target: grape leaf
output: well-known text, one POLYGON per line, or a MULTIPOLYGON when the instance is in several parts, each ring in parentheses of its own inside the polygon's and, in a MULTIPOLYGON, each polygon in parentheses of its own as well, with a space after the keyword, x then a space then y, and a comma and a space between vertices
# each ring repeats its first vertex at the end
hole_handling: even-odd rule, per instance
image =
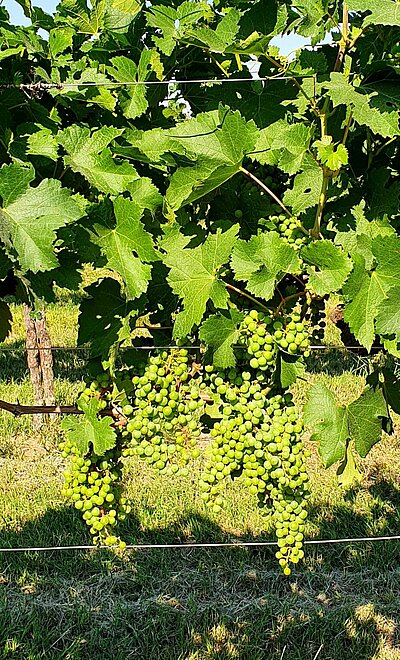
POLYGON ((373 267, 374 257, 372 250, 372 240, 379 236, 388 236, 393 235, 395 231, 386 218, 381 218, 377 217, 371 221, 366 218, 364 213, 365 205, 365 201, 352 208, 352 214, 356 221, 356 225, 355 229, 347 228, 347 231, 337 231, 335 238, 335 243, 341 245, 353 258, 357 255, 361 255, 365 261, 365 267, 369 270, 373 267))
POLYGON ((105 6, 106 6, 104 18, 104 28, 108 30, 122 32, 127 32, 130 28, 131 23, 141 11, 142 5, 139 0, 105 0, 105 6))
POLYGON ((351 109, 355 121, 362 126, 368 126, 374 133, 378 133, 384 137, 393 137, 399 134, 398 112, 394 110, 382 112, 378 108, 373 106, 375 99, 379 96, 377 92, 370 94, 363 93, 357 90, 350 84, 342 73, 334 72, 331 73, 330 82, 325 83, 334 107, 344 104, 351 109))
POLYGON ((4 301, 0 301, 0 343, 7 337, 11 330, 12 315, 8 304, 4 301))
MULTIPOLYGON (((138 65, 131 59, 124 56, 119 56, 115 57, 111 60, 113 67, 109 69, 110 75, 117 81, 122 83, 139 82, 143 82, 149 79, 153 70, 152 66, 154 58, 155 49, 151 50, 145 50, 142 51, 138 65)), ((133 119, 139 117, 144 114, 148 107, 148 102, 146 94, 146 85, 133 85, 122 88, 119 94, 119 102, 124 115, 128 119, 133 119)))
POLYGON ((236 365, 236 360, 233 347, 237 342, 239 335, 239 326, 245 315, 237 310, 233 309, 227 315, 217 314, 210 316, 201 326, 199 334, 200 339, 213 349, 213 363, 216 367, 225 368, 236 365))
POLYGON ((119 162, 114 159, 108 146, 114 139, 122 134, 123 130, 108 126, 104 126, 91 134, 90 129, 76 125, 72 125, 58 134, 58 140, 68 154, 64 158, 64 163, 74 171, 80 173, 94 186, 99 190, 106 193, 119 194, 126 190, 131 182, 138 178, 136 170, 129 164, 125 162, 119 162))
POLYGON ((153 40, 156 46, 167 56, 171 55, 177 40, 184 36, 186 28, 198 22, 200 19, 208 14, 210 10, 206 3, 202 3, 186 1, 182 3, 176 8, 166 5, 159 5, 151 6, 146 14, 148 26, 156 28, 157 32, 162 31, 162 37, 158 36, 153 36, 153 40))
POLYGON ((308 287, 318 295, 322 296, 335 291, 339 290, 346 280, 352 269, 352 261, 340 248, 334 245, 328 240, 319 240, 311 243, 303 248, 301 252, 301 256, 306 263, 311 264, 308 269, 309 277, 308 287))
POLYGON ((310 428, 312 433, 311 440, 318 442, 318 448, 325 467, 329 467, 338 461, 342 461, 345 456, 347 441, 349 436, 346 409, 338 406, 332 393, 321 382, 313 386, 309 393, 307 402, 304 408, 304 420, 306 425, 310 428))
POLYGON ((0 238, 3 242, 7 253, 12 258, 17 257, 21 267, 25 271, 29 270, 35 273, 55 268, 58 264, 53 245, 56 238, 55 230, 79 219, 84 215, 83 206, 77 197, 73 198, 69 190, 61 187, 61 182, 54 179, 43 179, 37 187, 32 187, 28 184, 34 179, 33 169, 16 164, 2 166, 0 170, 0 193, 3 203, 0 213, 0 238))
POLYGON ((340 169, 342 165, 348 164, 348 152, 345 146, 341 142, 336 148, 332 141, 332 136, 325 136, 318 140, 313 143, 317 150, 318 156, 320 162, 334 172, 340 169))
POLYGON ((349 432, 350 437, 354 440, 356 449, 361 457, 366 457, 373 445, 380 440, 382 429, 382 418, 388 418, 389 416, 386 402, 381 388, 372 389, 368 387, 358 399, 352 402, 347 408, 349 432))
POLYGON ((400 26, 400 16, 398 2, 395 0, 349 0, 348 5, 349 11, 364 12, 368 12, 368 13, 363 22, 364 27, 371 24, 400 26))
POLYGON ((239 172, 244 156, 253 150, 256 141, 257 131, 256 125, 252 121, 248 122, 242 117, 238 111, 234 112, 220 104, 218 111, 200 114, 196 118, 183 122, 169 131, 169 135, 172 139, 171 148, 172 153, 176 143, 185 147, 187 156, 196 163, 188 167, 179 167, 172 175, 165 199, 167 207, 175 211, 184 205, 195 200, 213 190, 239 172))
POLYGON ((302 357, 290 355, 280 350, 277 367, 278 367, 277 375, 279 384, 282 388, 286 389, 292 385, 299 378, 304 378, 306 370, 304 360, 302 357))
POLYGON ((62 422, 62 427, 71 443, 77 447, 81 455, 84 456, 92 449, 95 454, 102 456, 108 450, 114 447, 116 443, 116 431, 112 428, 113 418, 104 416, 101 418, 98 417, 99 408, 97 399, 92 399, 90 402, 85 404, 82 400, 78 400, 79 407, 84 413, 84 415, 73 417, 66 417, 62 422))
POLYGON ((91 352, 94 357, 99 356, 107 358, 111 347, 117 343, 130 336, 129 321, 137 312, 132 302, 127 302, 121 294, 120 284, 115 280, 108 277, 95 283, 85 289, 87 296, 81 303, 78 321, 78 345, 90 344, 91 352))
POLYGON ((227 308, 228 295, 225 286, 218 278, 218 269, 224 264, 228 262, 239 228, 237 224, 223 233, 218 229, 216 234, 209 234, 203 244, 191 249, 186 247, 190 239, 184 236, 178 231, 172 234, 162 246, 166 251, 163 261, 170 270, 168 277, 168 281, 173 291, 182 299, 184 309, 178 313, 174 325, 174 338, 184 337, 190 332, 194 325, 199 325, 206 309, 207 302, 210 298, 217 308, 227 308))
POLYGON ((113 270, 121 276, 125 284, 128 299, 136 298, 146 291, 151 273, 151 267, 148 263, 160 258, 154 248, 151 235, 145 231, 141 222, 142 208, 137 204, 119 196, 113 203, 113 214, 111 204, 103 204, 98 210, 97 215, 101 215, 103 221, 94 225, 93 229, 95 233, 94 242, 98 244, 103 253, 107 258, 107 267, 113 270))
POLYGON ((31 18, 32 14, 32 8, 31 1, 29 0, 16 0, 16 2, 20 5, 23 10, 24 14, 27 18, 31 18))
POLYGON ((400 238, 394 234, 390 236, 379 236, 374 239, 372 245, 372 251, 377 262, 377 266, 376 271, 383 286, 386 290, 393 286, 397 286, 400 280, 400 238))
POLYGON ((290 124, 284 120, 279 120, 259 131, 254 151, 253 158, 262 164, 278 165, 284 171, 289 174, 294 174, 302 168, 311 141, 312 131, 310 127, 300 123, 290 124))
POLYGON ((239 21, 241 14, 237 9, 231 8, 219 22, 215 30, 205 26, 199 26, 194 29, 186 30, 183 40, 187 43, 193 43, 209 50, 213 52, 222 53, 226 50, 229 45, 233 43, 239 28, 239 21))
POLYGON ((355 460, 350 444, 348 441, 345 457, 342 462, 339 466, 337 472, 338 480, 339 484, 345 488, 351 487, 354 483, 359 483, 362 479, 362 475, 358 469, 355 460))
POLYGON ((354 335, 359 342, 369 350, 371 349, 375 336, 375 319, 379 304, 382 298, 382 287, 379 280, 374 272, 370 273, 365 269, 365 261, 362 256, 357 254, 353 256, 354 264, 354 269, 344 287, 343 292, 345 299, 349 301, 345 306, 344 317, 354 335))
POLYGON ((58 159, 58 141, 49 128, 35 126, 40 129, 28 136, 27 143, 27 154, 44 156, 55 161, 58 159))
POLYGON ((255 295, 268 300, 273 296, 276 283, 287 273, 295 273, 300 271, 300 260, 295 250, 280 237, 277 232, 273 231, 254 236, 248 241, 238 240, 233 249, 231 261, 231 265, 236 277, 240 280, 246 281, 248 290, 255 295))
POLYGON ((310 156, 305 156, 303 163, 303 171, 296 175, 292 188, 287 190, 283 196, 283 200, 286 205, 290 206, 294 215, 298 215, 318 203, 321 190, 323 174, 322 169, 310 156))
POLYGON ((101 0, 94 1, 90 8, 85 0, 62 0, 59 7, 61 16, 63 16, 65 21, 73 27, 78 33, 96 36, 102 31, 105 9, 105 2, 101 0))
POLYGON ((381 293, 377 310, 376 321, 376 330, 381 335, 394 335, 398 343, 400 340, 400 286, 396 286, 389 289, 386 293, 386 299, 382 299, 382 291, 381 293))
POLYGON ((305 422, 311 429, 312 433, 311 440, 319 442, 319 451, 326 467, 330 467, 336 462, 345 459, 348 438, 354 440, 355 448, 361 457, 365 457, 373 446, 381 437, 383 419, 388 418, 388 409, 381 388, 374 389, 367 387, 358 399, 344 407, 338 406, 333 395, 322 383, 313 386, 310 390, 307 403, 304 409, 304 416, 305 422))
POLYGON ((52 59, 55 59, 59 54, 64 52, 68 48, 72 48, 73 44, 73 37, 75 32, 72 28, 68 27, 63 27, 59 26, 51 30, 49 34, 49 54, 52 59))

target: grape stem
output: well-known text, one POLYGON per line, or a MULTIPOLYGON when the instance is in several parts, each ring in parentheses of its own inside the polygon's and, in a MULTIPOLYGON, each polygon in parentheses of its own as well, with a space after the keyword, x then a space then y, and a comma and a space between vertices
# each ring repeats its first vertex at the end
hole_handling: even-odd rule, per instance
POLYGON ((228 283, 223 280, 219 279, 220 282, 224 284, 227 288, 239 294, 240 295, 245 297, 252 301, 252 302, 268 312, 270 312, 270 311, 267 306, 260 302, 255 298, 246 292, 238 288, 233 285, 228 283))
POLYGON ((273 200, 284 210, 287 215, 291 218, 293 214, 292 214, 279 198, 259 179, 253 174, 243 167, 240 167, 240 171, 252 180, 266 192, 270 195, 273 200))
POLYGON ((305 291, 301 291, 294 294, 292 294, 286 297, 283 297, 280 303, 274 313, 274 316, 280 315, 279 314, 281 310, 286 304, 289 301, 296 298, 307 295, 309 292, 305 291))

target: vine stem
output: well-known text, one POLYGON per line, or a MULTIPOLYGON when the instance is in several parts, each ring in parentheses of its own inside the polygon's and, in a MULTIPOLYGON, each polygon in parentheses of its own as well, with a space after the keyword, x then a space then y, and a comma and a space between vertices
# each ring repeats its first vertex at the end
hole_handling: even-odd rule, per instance
POLYGON ((328 186, 329 185, 330 175, 328 175, 324 169, 323 177, 319 199, 316 215, 315 219, 314 226, 310 232, 311 236, 317 239, 321 237, 321 223, 324 210, 326 202, 328 186))
POLYGON ((301 291, 294 294, 292 294, 286 297, 283 297, 279 305, 275 311, 274 316, 277 316, 281 310, 285 305, 288 301, 293 300, 299 297, 307 295, 310 292, 305 291, 301 291))
POLYGON ((342 144, 345 145, 348 137, 351 124, 353 118, 353 114, 354 113, 350 112, 348 119, 346 123, 345 129, 342 141, 342 144))
MULTIPOLYGON (((318 111, 315 105, 315 101, 310 97, 296 78, 290 77, 291 82, 292 82, 308 101, 313 112, 318 116, 318 111)), ((265 54, 266 59, 272 63, 275 66, 282 72, 286 72, 288 67, 286 67, 269 55, 265 54)))
POLYGON ((273 200, 281 207, 290 218, 292 217, 292 214, 280 199, 274 194, 272 190, 253 174, 249 171, 243 167, 239 167, 241 172, 252 180, 266 192, 270 195, 273 200))
MULTIPOLYGON (((327 192, 332 173, 323 166, 323 176, 318 204, 313 228, 309 234, 315 238, 321 238, 321 223, 327 198, 327 192)), ((339 44, 339 49, 333 70, 333 72, 338 72, 341 68, 346 50, 348 46, 348 9, 346 0, 344 0, 343 7, 342 32, 342 37, 339 44)), ((322 138, 328 135, 328 129, 327 125, 328 111, 330 100, 329 96, 326 96, 323 107, 319 114, 321 125, 321 136, 322 138)), ((343 137, 345 143, 350 125, 351 114, 343 137)))
POLYGON ((266 306, 262 303, 261 303, 255 298, 246 292, 238 288, 231 284, 224 281, 224 280, 220 279, 219 281, 224 284, 227 288, 247 298, 255 304, 262 308, 263 309, 268 312, 270 311, 267 306, 266 306))

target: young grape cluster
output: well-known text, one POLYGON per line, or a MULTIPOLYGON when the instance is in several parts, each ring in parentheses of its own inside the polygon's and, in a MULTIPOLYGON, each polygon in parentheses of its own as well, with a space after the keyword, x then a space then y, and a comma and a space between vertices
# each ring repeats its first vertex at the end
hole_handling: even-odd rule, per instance
POLYGON ((192 377, 189 368, 189 358, 187 349, 181 348, 169 353, 164 351, 149 358, 148 363, 142 367, 140 375, 135 375, 132 380, 135 390, 133 405, 127 404, 121 412, 129 419, 126 430, 130 437, 129 447, 123 450, 123 456, 137 455, 161 472, 184 475, 188 474, 187 465, 190 459, 198 457, 197 440, 201 432, 199 422, 203 407, 201 392, 202 387, 199 379, 192 377))
POLYGON ((301 318, 300 310, 294 309, 289 316, 275 318, 271 315, 255 310, 251 310, 244 319, 240 329, 239 344, 245 345, 250 358, 249 365, 254 369, 265 371, 274 367, 278 349, 293 355, 303 353, 306 357, 309 353, 310 337, 309 324, 301 318))
POLYGON ((308 480, 306 468, 306 453, 302 440, 302 422, 290 396, 277 390, 275 369, 279 352, 283 351, 292 355, 307 354, 309 343, 309 321, 303 319, 300 308, 296 307, 290 313, 276 315, 250 310, 246 315, 239 330, 239 366, 220 370, 208 364, 203 369, 191 359, 187 349, 160 350, 138 366, 134 376, 129 376, 129 388, 126 382, 127 372, 121 373, 122 390, 107 374, 100 374, 92 383, 88 382, 81 398, 86 404, 96 397, 99 411, 109 406, 119 418, 114 427, 119 431, 116 447, 99 457, 92 452, 82 456, 76 446, 68 439, 59 445, 63 456, 71 459, 71 467, 66 472, 63 492, 82 513, 95 542, 124 548, 125 544, 115 535, 115 526, 131 511, 120 488, 124 457, 137 456, 162 473, 188 476, 188 461, 199 456, 198 441, 203 427, 201 417, 204 411, 204 399, 209 397, 218 403, 222 417, 214 423, 210 432, 212 439, 200 484, 201 496, 206 506, 217 515, 224 506, 224 486, 226 479, 241 477, 250 494, 257 497, 259 504, 275 531, 279 548, 276 555, 285 574, 290 575, 291 564, 296 564, 303 556, 302 543, 307 512, 308 480), (125 404, 117 404, 121 391, 125 391, 125 404))
POLYGON ((306 232, 302 229, 299 220, 295 217, 289 217, 283 213, 278 215, 272 215, 268 217, 269 224, 272 222, 278 232, 284 240, 296 250, 300 250, 304 245, 310 242, 310 239, 306 232))
POLYGON ((124 520, 131 508, 122 494, 121 483, 122 472, 121 451, 118 446, 108 451, 102 456, 98 456, 92 453, 82 456, 76 446, 70 440, 60 442, 59 447, 64 458, 70 457, 72 467, 64 472, 64 485, 62 494, 72 500, 76 509, 82 512, 84 520, 89 527, 95 543, 103 543, 108 546, 117 546, 122 550, 127 545, 115 535, 114 529, 118 522, 124 520))
POLYGON ((224 506, 223 483, 226 478, 241 476, 250 493, 258 496, 259 503, 268 513, 276 534, 279 549, 276 555, 285 574, 290 575, 290 563, 296 563, 304 556, 303 547, 304 522, 307 516, 308 480, 305 460, 307 455, 301 438, 303 427, 290 395, 272 395, 256 380, 250 381, 251 375, 245 372, 234 377, 231 369, 224 383, 221 373, 212 375, 211 379, 224 400, 222 421, 216 422, 211 432, 213 439, 211 450, 200 484, 202 500, 215 513, 219 513, 224 506))

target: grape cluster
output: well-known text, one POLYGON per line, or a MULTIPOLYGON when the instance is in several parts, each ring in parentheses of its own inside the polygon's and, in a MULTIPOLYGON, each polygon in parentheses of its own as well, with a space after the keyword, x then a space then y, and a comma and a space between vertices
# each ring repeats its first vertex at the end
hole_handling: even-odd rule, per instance
POLYGON ((224 504, 221 495, 222 480, 243 469, 243 462, 246 448, 253 439, 255 429, 259 428, 265 415, 264 411, 266 406, 268 389, 265 384, 265 374, 261 372, 256 379, 252 379, 252 374, 246 370, 241 372, 236 368, 231 368, 226 374, 222 371, 216 372, 210 364, 206 368, 211 393, 218 396, 221 402, 222 421, 216 422, 211 430, 212 441, 209 459, 206 464, 200 485, 203 502, 217 514, 224 504))
POLYGON ((295 309, 287 316, 274 319, 273 316, 252 309, 244 319, 240 330, 239 343, 245 346, 250 358, 249 364, 254 369, 265 371, 274 367, 278 348, 292 355, 303 353, 306 357, 309 353, 310 337, 309 324, 302 319, 300 311, 295 309))
MULTIPOLYGON (((268 514, 276 533, 279 549, 276 555, 285 574, 289 575, 291 571, 289 564, 298 562, 304 555, 302 548, 305 520, 307 516, 308 480, 305 460, 307 455, 301 439, 303 428, 297 411, 289 394, 269 396, 258 381, 249 381, 250 374, 245 373, 242 385, 237 384, 236 398, 228 397, 230 404, 222 407, 223 419, 215 424, 211 432, 213 439, 210 455, 200 482, 201 496, 206 505, 218 514, 224 506, 223 483, 226 478, 241 476, 250 493, 258 496, 259 504, 268 514)), ((236 390, 231 385, 225 385, 228 393, 236 390)), ((221 378, 219 373, 213 380, 217 384, 221 378)), ((241 377, 238 373, 235 380, 239 381, 241 377)), ((218 384, 220 392, 224 386, 218 384)))
POLYGON ((304 245, 310 242, 310 238, 301 227, 299 220, 295 217, 289 217, 283 213, 278 215, 273 215, 269 216, 268 220, 275 225, 276 229, 283 239, 296 250, 300 250, 304 245))
POLYGON ((132 380, 135 390, 133 405, 129 404, 123 407, 122 412, 129 419, 126 430, 130 437, 129 447, 123 450, 123 456, 136 455, 143 459, 162 473, 187 475, 188 471, 186 466, 190 459, 198 457, 197 439, 201 433, 199 419, 203 409, 203 401, 201 397, 202 386, 198 378, 193 378, 189 370, 189 358, 187 349, 181 348, 168 353, 164 351, 149 358, 148 364, 144 365, 139 376, 135 375, 132 380))
POLYGON ((64 458, 70 457, 72 467, 64 473, 64 484, 62 495, 71 499, 76 509, 82 512, 84 520, 89 527, 95 543, 103 543, 108 546, 117 546, 122 550, 127 545, 115 535, 114 529, 118 522, 124 520, 126 516, 131 510, 130 506, 122 495, 121 484, 122 469, 121 456, 121 450, 117 447, 100 456, 90 453, 85 456, 81 455, 77 447, 70 440, 60 442, 59 447, 64 458))
POLYGON ((93 380, 87 379, 86 387, 80 395, 80 399, 85 403, 89 403, 91 399, 95 398, 99 400, 99 409, 104 409, 108 406, 112 399, 112 391, 111 378, 109 372, 102 372, 93 380))

